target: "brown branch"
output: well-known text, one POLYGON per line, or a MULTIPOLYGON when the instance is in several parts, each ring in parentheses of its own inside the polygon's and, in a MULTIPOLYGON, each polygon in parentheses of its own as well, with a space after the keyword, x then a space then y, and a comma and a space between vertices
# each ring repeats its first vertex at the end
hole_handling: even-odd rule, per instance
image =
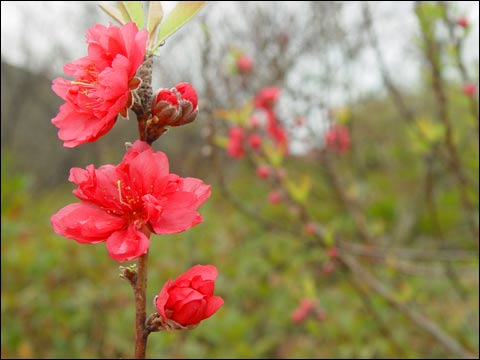
POLYGON ((147 275, 148 252, 139 258, 137 268, 137 280, 134 288, 136 315, 136 323, 135 358, 138 359, 145 359, 147 341, 149 332, 145 329, 146 315, 146 297, 147 275))
POLYGON ((363 267, 358 261, 348 254, 340 253, 340 259, 345 266, 357 277, 373 291, 383 298, 420 328, 429 334, 448 351, 454 355, 466 359, 474 359, 479 357, 462 346, 459 342, 448 334, 434 322, 424 315, 408 305, 397 300, 390 290, 367 271, 363 267))
POLYGON ((446 95, 438 57, 439 55, 436 49, 435 39, 431 39, 431 34, 428 34, 425 28, 421 23, 421 6, 417 3, 415 9, 421 30, 422 39, 425 46, 425 53, 426 59, 430 67, 432 78, 431 86, 437 102, 438 110, 438 116, 445 128, 445 133, 444 142, 450 155, 449 168, 452 173, 457 180, 461 203, 466 213, 467 219, 470 225, 473 236, 476 241, 478 247, 479 228, 472 216, 476 213, 474 207, 469 199, 467 191, 469 184, 460 160, 454 140, 453 130, 451 122, 448 115, 448 100, 446 95))
MULTIPOLYGON (((453 44, 455 49, 454 54, 455 61, 463 82, 465 84, 471 81, 471 78, 463 61, 462 57, 463 37, 455 36, 455 22, 450 18, 449 13, 449 4, 444 1, 439 1, 440 5, 443 9, 443 15, 444 21, 449 33, 450 40, 453 44)), ((471 96, 473 97, 469 97, 469 103, 470 111, 477 121, 477 136, 479 132, 479 116, 478 103, 475 97, 471 96)))

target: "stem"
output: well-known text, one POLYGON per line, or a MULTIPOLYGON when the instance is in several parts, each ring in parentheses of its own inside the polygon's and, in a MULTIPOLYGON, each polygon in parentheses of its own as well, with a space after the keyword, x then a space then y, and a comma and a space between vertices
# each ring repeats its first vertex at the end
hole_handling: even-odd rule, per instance
MULTIPOLYGON (((137 276, 136 280, 133 284, 134 289, 136 321, 135 330, 136 335, 135 346, 135 359, 145 359, 146 353, 146 348, 149 332, 146 328, 146 298, 147 276, 148 250, 145 254, 138 259, 137 268, 137 276)), ((142 82, 138 90, 139 103, 134 104, 132 108, 137 117, 139 136, 140 140, 145 141, 146 137, 145 128, 147 120, 151 112, 150 107, 150 103, 152 95, 151 76, 152 71, 153 55, 147 54, 143 63, 139 69, 138 72, 142 82)))
POLYGON ((146 297, 147 275, 148 252, 138 259, 137 268, 137 279, 134 286, 136 317, 136 329, 135 352, 135 359, 145 359, 148 334, 149 334, 145 327, 146 315, 146 297))

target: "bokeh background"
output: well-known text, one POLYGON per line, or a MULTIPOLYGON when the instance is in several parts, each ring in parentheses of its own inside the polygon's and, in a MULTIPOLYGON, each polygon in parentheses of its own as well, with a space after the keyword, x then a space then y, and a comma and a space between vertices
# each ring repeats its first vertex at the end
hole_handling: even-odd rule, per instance
MULTIPOLYGON (((169 88, 182 81, 193 83, 199 94, 200 113, 195 123, 170 130, 153 145, 168 154, 172 173, 200 178, 212 185, 212 197, 200 208, 205 222, 182 234, 153 237, 150 250, 148 293, 149 312, 154 312, 150 302, 166 281, 196 264, 215 264, 219 271, 216 292, 226 300, 219 312, 192 331, 151 334, 147 354, 150 358, 367 358, 379 357, 434 358, 478 357, 479 340, 478 279, 478 7, 478 2, 400 2, 210 2, 160 49, 154 63, 154 88, 169 88), (239 110, 261 89, 270 85, 282 89, 275 110, 289 134, 289 153, 280 166, 292 181, 309 176, 312 186, 304 206, 329 238, 329 247, 305 232, 299 208, 287 200, 272 205, 267 198, 274 185, 256 177, 254 162, 230 157, 221 145, 231 124, 217 114, 239 110), (334 122, 348 128, 352 145, 347 153, 328 152, 325 135, 334 122), (299 322, 291 317, 304 300, 313 300, 316 307, 299 322), (251 59, 254 67, 247 73, 240 73, 236 62, 241 54, 251 59), (475 85, 474 94, 465 94, 465 84, 475 85), (468 27, 457 24, 465 16, 468 27)), ((129 358, 134 352, 134 301, 130 286, 118 277, 118 263, 110 259, 103 244, 85 246, 58 236, 51 230, 50 215, 75 200, 67 181, 69 168, 120 162, 125 142, 138 138, 134 115, 130 120, 119 119, 113 130, 99 140, 70 150, 63 147, 50 120, 55 116, 62 101, 50 90, 52 79, 62 75, 63 65, 85 54, 85 32, 94 24, 111 22, 94 2, 1 2, 1 241, 1 358, 129 358)), ((163 2, 167 14, 175 2, 163 2)))

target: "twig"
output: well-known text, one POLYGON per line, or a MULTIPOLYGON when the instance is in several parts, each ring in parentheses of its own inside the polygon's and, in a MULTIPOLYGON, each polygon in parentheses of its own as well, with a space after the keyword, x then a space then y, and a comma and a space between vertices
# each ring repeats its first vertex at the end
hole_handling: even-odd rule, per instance
POLYGON ((356 276, 372 290, 383 298, 420 328, 432 336, 450 352, 455 355, 465 359, 474 359, 479 357, 466 349, 456 340, 448 334, 435 323, 424 315, 412 308, 396 299, 389 289, 363 268, 361 264, 351 256, 344 253, 340 253, 340 259, 352 273, 356 276))

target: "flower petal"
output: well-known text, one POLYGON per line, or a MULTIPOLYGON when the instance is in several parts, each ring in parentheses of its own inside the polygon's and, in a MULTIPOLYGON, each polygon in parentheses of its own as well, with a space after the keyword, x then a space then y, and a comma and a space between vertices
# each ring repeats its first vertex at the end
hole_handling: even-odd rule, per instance
POLYGON ((107 240, 106 244, 110 257, 115 260, 121 262, 135 259, 146 253, 149 247, 149 237, 142 231, 136 228, 135 224, 130 224, 127 229, 114 232, 107 240))
POLYGON ((114 232, 122 228, 125 224, 125 219, 107 214, 103 209, 96 205, 89 203, 82 202, 68 205, 60 210, 51 217, 51 222, 55 232, 60 235, 75 240, 80 243, 96 243, 104 241, 114 232))

